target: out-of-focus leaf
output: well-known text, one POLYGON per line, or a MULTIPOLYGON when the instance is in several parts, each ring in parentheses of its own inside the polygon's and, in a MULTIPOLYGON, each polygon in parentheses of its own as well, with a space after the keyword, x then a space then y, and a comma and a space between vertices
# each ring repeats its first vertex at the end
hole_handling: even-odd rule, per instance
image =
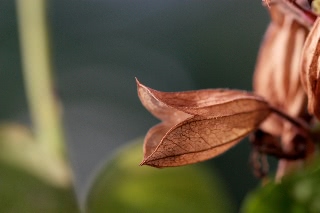
POLYGON ((0 126, 0 212, 29 212, 40 213, 44 212, 48 213, 65 212, 79 212, 74 191, 72 186, 71 179, 66 162, 51 155, 45 148, 38 145, 34 140, 29 130, 21 125, 13 124, 9 124, 0 126))
POLYGON ((66 160, 61 158, 61 156, 58 156, 54 153, 47 147, 42 146, 35 141, 30 130, 23 126, 18 124, 2 124, 0 127, 0 161, 5 163, 11 166, 19 168, 33 175, 37 176, 41 179, 51 184, 59 186, 66 186, 71 185, 72 180, 71 173, 67 164, 66 160))
POLYGON ((165 167, 186 165, 209 159, 221 154, 235 145, 250 133, 256 129, 265 118, 270 114, 271 110, 269 104, 262 98, 252 93, 237 90, 219 89, 213 89, 179 92, 161 92, 147 87, 143 85, 137 79, 137 88, 139 97, 143 105, 154 115, 164 122, 150 129, 145 138, 144 145, 144 158, 142 164, 157 167, 165 167))
POLYGON ((13 213, 25 212, 40 213, 65 213, 63 212, 74 213, 79 212, 77 205, 76 198, 73 189, 70 187, 59 187, 49 184, 49 183, 34 176, 24 170, 7 165, 0 162, 0 212, 13 213))
POLYGON ((218 178, 218 177, 208 171, 203 167, 199 165, 188 166, 174 169, 159 170, 149 167, 141 167, 137 166, 142 154, 141 147, 142 143, 139 139, 139 143, 134 143, 123 149, 109 162, 98 175, 93 183, 88 195, 86 205, 86 212, 92 213, 107 212, 117 212, 146 213, 151 212, 155 213, 172 212, 182 212, 186 213, 201 212, 214 212, 218 213, 225 212, 234 212, 234 208, 233 203, 227 195, 224 186, 218 178))
MULTIPOLYGON (((301 171, 283 179, 283 180, 280 184, 276 184, 272 182, 263 187, 261 187, 248 195, 242 207, 242 213, 257 213, 255 212, 264 213, 281 213, 285 212, 302 213, 313 213, 320 212, 320 170, 318 165, 305 171, 301 171)), ((316 163, 319 165, 319 161, 316 163)))

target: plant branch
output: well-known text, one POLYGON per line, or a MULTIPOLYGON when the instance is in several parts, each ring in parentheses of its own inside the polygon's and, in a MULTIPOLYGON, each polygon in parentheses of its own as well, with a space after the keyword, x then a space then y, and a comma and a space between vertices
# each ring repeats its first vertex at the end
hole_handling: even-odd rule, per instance
POLYGON ((54 93, 52 78, 51 74, 52 74, 49 50, 48 25, 46 22, 46 0, 32 0, 32 2, 25 0, 17 0, 16 2, 17 10, 22 62, 23 68, 25 85, 29 107, 33 124, 35 138, 45 149, 56 154, 64 156, 65 151, 61 117, 60 114, 59 104, 54 93))
POLYGON ((305 134, 308 135, 310 135, 310 130, 307 124, 301 120, 299 120, 290 116, 284 112, 274 107, 271 107, 271 111, 276 114, 282 118, 286 120, 301 131, 305 134))

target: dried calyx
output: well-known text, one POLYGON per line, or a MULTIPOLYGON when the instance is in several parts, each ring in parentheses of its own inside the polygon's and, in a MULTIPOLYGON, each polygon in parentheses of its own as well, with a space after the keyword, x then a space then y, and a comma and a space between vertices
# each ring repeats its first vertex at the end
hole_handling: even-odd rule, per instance
MULTIPOLYGON (((193 91, 177 92, 162 92, 146 87, 137 80, 138 95, 142 103, 155 117, 159 118, 162 122, 150 129, 145 138, 144 145, 144 158, 141 165, 147 165, 155 167, 166 167, 179 166, 194 163, 212 158, 223 153, 237 144, 251 133, 258 129, 262 122, 272 113, 291 124, 298 134, 308 138, 308 128, 304 122, 293 118, 273 107, 263 98, 253 93, 238 90, 220 89, 210 89, 193 91)), ((260 139, 253 143, 256 152, 272 155, 279 157, 292 159, 303 158, 305 155, 304 149, 299 151, 295 146, 295 152, 287 152, 283 150, 280 144, 266 143, 260 139)))
POLYGON ((142 103, 151 113, 163 122, 150 129, 145 138, 144 145, 144 159, 141 165, 148 165, 156 167, 162 167, 179 166, 194 163, 212 158, 221 154, 235 145, 250 133, 256 129, 259 125, 270 113, 271 109, 268 103, 261 97, 249 92, 237 90, 219 89, 212 89, 181 92, 162 92, 146 87, 137 80, 138 94, 142 103))

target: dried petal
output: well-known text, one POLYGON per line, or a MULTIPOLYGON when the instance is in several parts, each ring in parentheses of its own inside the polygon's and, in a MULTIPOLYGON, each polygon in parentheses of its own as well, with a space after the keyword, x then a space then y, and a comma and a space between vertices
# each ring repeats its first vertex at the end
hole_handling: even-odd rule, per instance
POLYGON ((268 105, 263 98, 254 94, 244 91, 239 90, 217 89, 208 89, 192 91, 176 92, 162 92, 147 87, 143 85, 137 80, 138 94, 143 105, 156 117, 163 121, 169 121, 176 120, 181 117, 186 118, 191 116, 189 115, 216 116, 223 116, 236 113, 241 112, 245 109, 249 111, 259 108, 266 108, 268 105))
POLYGON ((310 7, 308 0, 270 0, 269 5, 271 6, 268 8, 276 7, 284 14, 288 17, 289 16, 297 21, 307 28, 310 29, 312 26, 317 17, 315 14, 308 9, 304 9, 310 7))
POLYGON ((214 89, 180 92, 162 92, 154 90, 143 85, 137 81, 138 92, 141 101, 146 108, 157 117, 164 121, 150 129, 145 138, 144 147, 144 159, 142 164, 158 167, 178 166, 202 161, 216 156, 224 152, 236 144, 251 132, 269 115, 271 110, 269 104, 260 97, 251 93, 235 90, 214 90, 214 89))
MULTIPOLYGON (((272 21, 269 26, 259 53, 254 78, 254 91, 258 94, 264 97, 274 106, 292 116, 299 116, 302 111, 304 111, 306 98, 300 82, 299 72, 300 74, 299 63, 302 52, 303 45, 308 33, 308 29, 297 21, 291 16, 287 16, 276 6, 271 7, 270 11, 272 19, 272 21)), ((281 135, 283 127, 283 121, 276 116, 272 115, 262 124, 262 129, 275 135, 281 135)))
POLYGON ((301 69, 301 80, 304 88, 308 96, 308 109, 310 113, 315 115, 320 120, 320 91, 319 78, 319 74, 320 66, 319 68, 320 50, 320 19, 318 18, 315 23, 308 36, 305 43, 303 50, 300 67, 301 69))
MULTIPOLYGON (((142 164, 158 167, 180 166, 206 160, 214 157, 223 153, 238 143, 251 132, 268 116, 270 111, 267 109, 240 113, 227 116, 206 118, 202 116, 195 116, 177 125, 168 131, 154 151, 143 160, 142 164)), ((144 142, 148 144, 149 140, 144 142)))
POLYGON ((164 123, 160 123, 160 124, 153 126, 148 132, 145 137, 144 141, 145 141, 143 149, 144 157, 145 158, 152 154, 152 153, 156 148, 159 144, 159 141, 161 141, 165 134, 170 130, 173 125, 170 123, 168 124, 164 123))
POLYGON ((189 117, 191 117, 192 116, 182 111, 176 109, 159 100, 153 93, 153 90, 143 85, 136 79, 137 85, 138 95, 140 99, 140 100, 146 109, 154 115, 154 116, 163 121, 171 123, 177 123, 189 117))

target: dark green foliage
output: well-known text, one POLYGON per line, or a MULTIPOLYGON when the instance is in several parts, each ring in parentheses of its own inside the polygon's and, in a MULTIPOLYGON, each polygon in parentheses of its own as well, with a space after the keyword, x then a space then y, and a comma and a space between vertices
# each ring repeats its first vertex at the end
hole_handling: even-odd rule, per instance
MULTIPOLYGON (((260 187, 256 190, 248 195, 244 203, 242 210, 243 213, 257 213, 255 212, 264 213, 271 212, 276 213, 291 212, 295 213, 320 212, 320 170, 318 166, 313 166, 305 171, 301 171, 286 178, 280 184, 276 184, 272 182, 263 187, 260 187)), ((315 165, 319 164, 319 160, 315 165)))
POLYGON ((78 212, 78 209, 74 193, 72 188, 64 188, 56 187, 20 169, 0 163, 0 212, 15 213, 23 212, 42 213, 65 213, 63 212, 73 213, 78 212))
POLYGON ((218 213, 225 212, 234 212, 234 206, 228 197, 224 186, 217 177, 199 165, 195 165, 176 168, 162 169, 157 169, 144 166, 140 168, 138 165, 142 155, 141 143, 135 143, 120 151, 102 170, 93 184, 88 196, 86 211, 91 213, 106 212, 125 212, 136 213, 151 212, 155 213, 170 212, 182 212, 186 213, 201 212, 214 212, 218 213))

